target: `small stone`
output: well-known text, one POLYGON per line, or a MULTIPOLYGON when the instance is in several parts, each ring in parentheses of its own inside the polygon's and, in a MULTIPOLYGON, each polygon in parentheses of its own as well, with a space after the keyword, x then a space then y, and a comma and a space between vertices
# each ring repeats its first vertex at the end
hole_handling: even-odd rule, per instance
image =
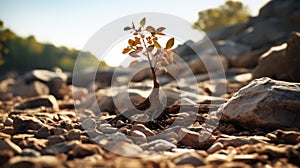
POLYGON ((17 116, 19 117, 15 118, 13 124, 15 134, 16 133, 25 133, 29 131, 27 130, 38 130, 43 127, 45 127, 45 125, 38 119, 34 117, 24 116, 17 116))
POLYGON ((4 129, 5 128, 4 123, 0 123, 0 129, 4 129))
POLYGON ((206 149, 208 150, 206 151, 210 154, 217 152, 215 151, 218 151, 224 147, 225 146, 221 143, 219 142, 214 143, 209 149, 206 149))
POLYGON ((103 150, 99 145, 95 144, 78 144, 72 149, 71 154, 74 158, 81 158, 92 155, 97 154, 103 154, 104 152, 103 150))
POLYGON ((229 160, 228 156, 224 154, 220 154, 214 153, 215 154, 208 155, 205 159, 208 163, 213 164, 219 164, 229 161, 229 160))
POLYGON ((73 141, 65 142, 56 144, 49 147, 50 146, 46 147, 43 151, 42 149, 42 154, 45 155, 57 155, 61 153, 67 153, 74 148, 75 145, 80 143, 79 141, 75 140, 73 141))
POLYGON ((48 145, 50 146, 55 144, 60 143, 65 141, 65 139, 63 135, 53 135, 49 137, 48 138, 48 145))
POLYGON ((118 120, 116 123, 116 127, 119 128, 124 127, 122 126, 126 126, 126 125, 122 120, 118 120))
POLYGON ((27 148, 25 149, 23 149, 22 153, 19 155, 24 156, 34 157, 38 157, 42 154, 41 153, 33 149, 27 148))
POLYGON ((111 127, 106 127, 101 131, 105 134, 110 134, 115 133, 119 130, 117 128, 111 127))
POLYGON ((81 132, 79 129, 73 129, 69 131, 66 136, 65 136, 67 140, 80 140, 81 132))
POLYGON ((124 156, 128 156, 129 157, 131 156, 136 157, 140 155, 143 150, 137 145, 134 144, 129 142, 123 141, 121 141, 117 143, 116 144, 109 148, 109 152, 110 151, 117 154, 124 156))
POLYGON ((179 156, 172 161, 177 165, 183 165, 190 164, 196 167, 197 166, 202 166, 207 164, 203 157, 197 153, 195 152, 187 152, 189 153, 185 153, 179 156))
POLYGON ((215 142, 216 138, 210 133, 206 131, 201 131, 200 133, 196 132, 190 131, 184 128, 183 128, 179 130, 178 136, 182 138, 180 142, 185 145, 188 146, 190 146, 194 148, 201 149, 206 149, 208 148, 215 142))
POLYGON ((48 95, 49 94, 49 90, 48 86, 43 83, 38 81, 35 81, 29 84, 21 83, 16 84, 12 86, 12 92, 14 96, 20 96, 24 98, 33 97, 44 95, 48 95))
POLYGON ((37 138, 46 139, 51 135, 50 131, 48 127, 44 127, 40 128, 35 134, 36 139, 37 138))
POLYGON ((218 166, 218 168, 251 168, 251 166, 245 163, 239 162, 227 162, 229 163, 224 163, 218 166))
POLYGON ((155 151, 159 152, 160 151, 164 151, 176 148, 176 145, 173 144, 165 140, 161 139, 157 139, 157 140, 152 141, 148 143, 142 144, 141 147, 142 149, 147 150, 155 151))
POLYGON ((0 133, 0 140, 9 139, 11 138, 11 135, 1 132, 0 133))
POLYGON ((8 139, 6 139, 0 142, 0 149, 3 150, 8 150, 14 152, 15 155, 17 155, 21 153, 22 151, 22 149, 17 145, 8 139))
POLYGON ((131 130, 137 130, 143 132, 147 137, 152 136, 156 135, 155 134, 154 132, 142 124, 136 124, 134 125, 133 125, 131 130))
POLYGON ((37 158, 29 157, 18 157, 12 158, 7 166, 7 168, 18 168, 16 167, 25 168, 62 168, 64 167, 61 162, 56 156, 41 156, 37 158))
POLYGON ((275 133, 276 137, 276 141, 280 142, 280 143, 284 142, 285 143, 292 144, 294 145, 300 142, 300 132, 294 131, 289 131, 277 130, 275 133))
POLYGON ((55 97, 51 95, 42 95, 44 96, 39 96, 30 98, 26 100, 20 104, 15 107, 16 109, 20 109, 22 110, 27 109, 38 108, 42 106, 45 107, 52 108, 54 112, 55 111, 59 111, 59 105, 55 97))
POLYGON ((4 125, 7 126, 12 126, 13 124, 13 119, 12 119, 8 117, 9 118, 6 118, 5 122, 4 120, 4 125))
POLYGON ((236 133, 236 129, 233 124, 228 124, 226 127, 225 131, 227 134, 231 134, 236 133))
POLYGON ((83 128, 84 129, 87 131, 94 131, 96 128, 96 120, 93 118, 88 118, 84 120, 81 122, 81 125, 83 128))
POLYGON ((68 131, 66 129, 62 128, 53 128, 50 130, 53 135, 62 135, 66 133, 68 131))
POLYGON ((111 127, 111 124, 105 123, 107 124, 101 124, 98 126, 97 127, 98 130, 102 132, 104 131, 102 130, 108 127, 111 127))
POLYGON ((5 165, 10 159, 14 157, 14 152, 13 152, 9 150, 0 150, 0 167, 4 167, 2 166, 5 165))

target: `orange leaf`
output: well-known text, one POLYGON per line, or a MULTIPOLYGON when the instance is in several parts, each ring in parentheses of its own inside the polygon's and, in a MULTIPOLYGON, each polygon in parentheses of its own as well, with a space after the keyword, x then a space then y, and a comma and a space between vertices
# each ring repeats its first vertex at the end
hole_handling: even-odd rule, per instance
POLYGON ((122 54, 125 54, 129 52, 130 50, 131 52, 131 48, 124 48, 122 52, 122 54))
POLYGON ((142 51, 143 49, 143 47, 141 46, 139 47, 137 47, 138 52, 139 51, 142 51))
POLYGON ((170 49, 174 44, 174 38, 171 38, 167 41, 165 49, 170 49))
POLYGON ((135 42, 134 43, 135 45, 140 44, 141 44, 140 38, 136 37, 135 38, 135 42))
POLYGON ((135 60, 131 62, 129 66, 131 67, 137 64, 138 60, 135 60))
POLYGON ((160 44, 156 41, 154 41, 154 45, 157 49, 161 49, 161 48, 160 44))
POLYGON ((130 39, 129 38, 128 43, 130 47, 135 46, 135 44, 134 40, 130 39))

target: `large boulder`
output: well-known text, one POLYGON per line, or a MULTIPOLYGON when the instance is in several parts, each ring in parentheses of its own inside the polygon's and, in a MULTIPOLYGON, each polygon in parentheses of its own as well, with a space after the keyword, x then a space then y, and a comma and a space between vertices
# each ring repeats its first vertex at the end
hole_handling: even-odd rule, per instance
POLYGON ((253 79, 267 76, 275 79, 282 80, 298 82, 300 81, 299 66, 300 62, 300 53, 299 55, 300 47, 300 33, 294 32, 289 37, 287 44, 285 43, 279 46, 273 47, 267 52, 260 57, 259 62, 253 73, 253 79))
POLYGON ((251 68, 256 66, 260 55, 266 50, 271 47, 287 42, 289 36, 292 31, 300 31, 300 0, 272 0, 263 7, 260 11, 259 15, 255 17, 251 17, 248 21, 244 23, 240 23, 233 25, 221 28, 215 31, 208 33, 208 36, 216 46, 218 49, 220 54, 226 56, 229 60, 230 66, 235 67, 246 67, 251 68), (227 45, 218 44, 223 41, 227 41, 227 45), (238 58, 243 58, 240 62, 238 58))
POLYGON ((281 81, 273 80, 267 77, 254 80, 246 86, 241 89, 230 99, 224 105, 220 107, 218 111, 223 113, 223 120, 235 122, 239 124, 245 128, 254 128, 258 127, 269 128, 277 128, 283 126, 300 128, 300 83, 293 83, 281 81))

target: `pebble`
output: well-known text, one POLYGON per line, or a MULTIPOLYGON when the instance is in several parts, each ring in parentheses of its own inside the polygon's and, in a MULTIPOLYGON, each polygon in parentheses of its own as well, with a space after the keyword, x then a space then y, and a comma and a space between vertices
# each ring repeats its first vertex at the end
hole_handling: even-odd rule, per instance
POLYGON ((5 128, 4 123, 0 123, 0 129, 4 129, 5 128))
POLYGON ((91 131, 95 130, 96 126, 96 120, 93 118, 90 118, 86 119, 83 121, 81 123, 82 128, 86 130, 87 131, 91 131))
POLYGON ((62 135, 51 135, 53 136, 49 136, 48 139, 48 145, 50 146, 55 144, 60 143, 65 141, 65 137, 62 135))
POLYGON ((209 149, 206 149, 208 150, 206 151, 210 154, 217 152, 215 151, 218 151, 224 147, 225 146, 221 143, 219 142, 214 143, 209 149))
POLYGON ((177 148, 177 146, 165 140, 161 139, 157 139, 157 140, 152 141, 148 143, 143 144, 142 143, 141 148, 145 150, 158 151, 163 151, 170 150, 176 148, 177 148))
POLYGON ((178 135, 182 138, 180 142, 184 145, 194 147, 192 148, 201 149, 207 149, 215 142, 216 138, 210 133, 206 131, 196 132, 188 130, 184 128, 182 128, 181 130, 180 128, 178 135))
POLYGON ((22 153, 19 155, 22 156, 37 157, 41 156, 41 153, 33 149, 27 148, 25 149, 23 149, 22 153))
POLYGON ((101 124, 97 126, 97 129, 102 132, 104 131, 102 130, 108 127, 111 127, 111 124, 105 123, 106 124, 101 124))
POLYGON ((15 118, 13 124, 15 134, 16 133, 25 133, 29 131, 27 130, 38 130, 42 127, 46 127, 46 125, 44 124, 38 119, 34 117, 26 116, 17 116, 19 117, 15 118))
POLYGON ((66 133, 68 131, 66 129, 62 128, 53 128, 50 130, 53 135, 62 135, 66 133))
POLYGON ((176 165, 184 165, 188 164, 192 165, 196 167, 199 166, 203 166, 207 164, 207 163, 203 157, 197 153, 195 152, 189 152, 185 153, 175 158, 173 161, 176 165))
POLYGON ((16 155, 21 153, 22 151, 22 149, 17 145, 10 140, 8 139, 4 139, 4 140, 0 142, 0 149, 3 150, 7 150, 11 151, 16 155))
POLYGON ((74 148, 75 145, 81 143, 77 140, 72 140, 74 141, 71 141, 55 144, 51 146, 47 146, 46 148, 42 150, 42 154, 45 155, 57 155, 63 153, 67 153, 74 148))
POLYGON ((56 99, 53 95, 44 95, 40 96, 29 98, 24 101, 20 104, 15 107, 17 109, 23 110, 26 109, 33 109, 41 107, 46 107, 50 108, 54 111, 59 111, 59 105, 56 99))
POLYGON ((40 128, 35 134, 35 137, 38 138, 45 139, 49 137, 51 135, 49 127, 44 127, 40 128))
POLYGON ((12 119, 8 117, 9 118, 6 118, 5 122, 4 120, 4 125, 7 126, 12 126, 13 124, 13 119, 12 119))
POLYGON ((81 132, 79 129, 73 129, 69 131, 65 137, 67 140, 80 140, 81 132))
POLYGON ((131 130, 137 130, 143 132, 147 137, 152 136, 156 135, 155 134, 154 132, 142 124, 136 124, 134 125, 133 125, 131 130))
POLYGON ((102 132, 105 134, 110 134, 115 133, 119 130, 117 128, 111 127, 106 127, 104 128, 103 128, 102 132))
POLYGON ((122 120, 118 120, 116 123, 116 127, 119 128, 124 127, 122 126, 126 126, 126 125, 122 120))
POLYGON ((90 156, 96 154, 103 154, 104 152, 102 148, 97 144, 77 144, 70 152, 73 157, 76 158, 82 158, 88 156, 90 156))

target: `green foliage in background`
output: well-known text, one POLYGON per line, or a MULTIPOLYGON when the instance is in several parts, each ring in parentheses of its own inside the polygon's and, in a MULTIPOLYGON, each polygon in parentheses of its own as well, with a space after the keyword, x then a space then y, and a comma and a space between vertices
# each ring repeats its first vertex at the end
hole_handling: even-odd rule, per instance
MULTIPOLYGON (((79 50, 71 49, 64 47, 57 47, 51 44, 47 44, 39 43, 32 35, 26 38, 20 37, 15 34, 9 29, 4 29, 3 23, 0 19, 0 72, 6 72, 11 71, 22 72, 37 68, 44 69, 51 69, 54 67, 59 67, 66 71, 73 71, 74 66, 79 50)), ((100 62, 95 56, 88 52, 83 52, 84 58, 77 62, 77 66, 80 66, 80 68, 84 68, 93 67, 99 65, 99 69, 106 68, 109 66, 104 62, 100 62)))
POLYGON ((244 22, 248 20, 249 16, 249 11, 247 7, 240 2, 238 1, 234 1, 228 0, 230 1, 226 1, 226 3, 222 5, 217 8, 213 8, 198 12, 198 19, 194 24, 194 28, 206 32, 210 32, 219 28, 226 26, 232 25, 240 22, 244 22))

